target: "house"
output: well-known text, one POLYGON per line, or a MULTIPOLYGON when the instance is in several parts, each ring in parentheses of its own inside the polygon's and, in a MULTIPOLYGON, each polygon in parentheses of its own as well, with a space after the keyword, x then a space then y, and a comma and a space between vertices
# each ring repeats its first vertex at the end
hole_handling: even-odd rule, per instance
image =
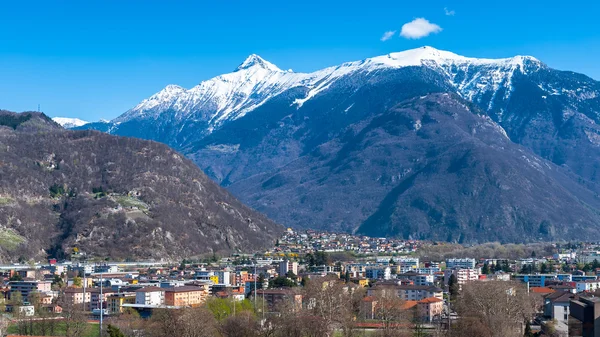
POLYGON ((428 297, 430 298, 425 298, 417 302, 417 318, 424 322, 431 322, 438 319, 442 317, 444 301, 442 299, 434 297, 428 297))
POLYGON ((569 309, 571 299, 576 299, 579 297, 571 292, 563 291, 557 291, 544 295, 544 316, 551 319, 564 322, 565 324, 568 323, 569 309))
POLYGON ((200 305, 205 302, 205 301, 208 296, 208 291, 205 287, 191 286, 181 286, 183 287, 166 288, 164 294, 164 298, 166 306, 186 306, 195 307, 200 305))
POLYGON ((150 305, 159 306, 165 304, 165 288, 154 287, 150 286, 152 287, 147 287, 139 289, 135 292, 136 296, 135 305, 150 305))

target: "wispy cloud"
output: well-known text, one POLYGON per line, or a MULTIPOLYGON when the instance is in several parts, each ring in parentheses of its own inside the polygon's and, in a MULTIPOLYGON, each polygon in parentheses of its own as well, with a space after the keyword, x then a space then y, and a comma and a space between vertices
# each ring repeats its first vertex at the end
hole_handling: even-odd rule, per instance
POLYGON ((395 30, 393 31, 386 31, 383 35, 380 40, 382 41, 386 41, 390 39, 395 35, 396 31, 395 30))
POLYGON ((450 10, 446 7, 445 6, 444 11, 446 16, 453 16, 455 15, 455 11, 454 10, 450 10))
POLYGON ((431 23, 424 18, 417 18, 412 21, 404 24, 399 35, 407 39, 419 39, 427 36, 433 33, 439 33, 443 29, 436 24, 431 23))

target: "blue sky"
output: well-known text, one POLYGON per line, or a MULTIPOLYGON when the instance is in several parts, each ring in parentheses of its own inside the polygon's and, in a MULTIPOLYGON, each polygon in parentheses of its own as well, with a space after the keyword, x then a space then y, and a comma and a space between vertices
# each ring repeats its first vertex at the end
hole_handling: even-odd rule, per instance
POLYGON ((600 26, 597 22, 600 4, 592 1, 516 1, 512 0, 494 1, 449 0, 445 1, 293 1, 289 0, 255 1, 220 0, 216 1, 93 1, 5 1, 1 8, 2 25, 0 29, 0 108, 16 111, 35 110, 39 104, 48 115, 74 117, 90 120, 115 117, 168 84, 178 84, 188 88, 215 75, 231 71, 251 53, 256 53, 284 69, 310 71, 344 62, 427 45, 472 57, 507 57, 519 54, 533 55, 555 68, 581 72, 600 80, 600 26), (422 18, 439 27, 438 32, 416 39, 400 37, 403 24, 422 18), (381 41, 383 33, 396 31, 389 40, 381 41))

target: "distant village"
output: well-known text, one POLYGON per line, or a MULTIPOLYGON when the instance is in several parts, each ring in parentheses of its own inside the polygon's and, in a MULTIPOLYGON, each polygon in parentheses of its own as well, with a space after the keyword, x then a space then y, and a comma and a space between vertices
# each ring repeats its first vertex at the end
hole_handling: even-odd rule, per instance
POLYGON ((381 293, 390 294, 401 301, 402 312, 411 313, 408 328, 432 332, 446 329, 461 316, 452 306, 453 299, 469 284, 480 282, 502 282, 518 284, 537 301, 536 311, 520 329, 528 329, 537 335, 568 336, 570 331, 584 330, 590 318, 598 317, 600 308, 597 304, 600 293, 600 245, 590 244, 562 248, 550 256, 534 256, 515 260, 483 257, 453 258, 436 261, 420 258, 417 253, 427 242, 378 238, 312 231, 297 232, 289 229, 272 248, 260 254, 237 254, 226 257, 214 256, 203 261, 185 261, 89 262, 83 258, 66 261, 50 260, 44 263, 17 264, 0 266, 4 284, 2 289, 4 314, 11 318, 12 332, 18 335, 20 322, 50 315, 60 318, 68 311, 76 310, 85 313, 86 319, 106 323, 126 312, 134 312, 143 319, 150 319, 157 310, 174 310, 204 306, 208 301, 219 300, 229 303, 243 302, 259 317, 277 314, 286 303, 301 308, 314 306, 315 299, 299 290, 310 284, 319 284, 319 288, 338 284, 348 293, 361 294, 352 321, 355 327, 374 330, 386 328, 381 293))

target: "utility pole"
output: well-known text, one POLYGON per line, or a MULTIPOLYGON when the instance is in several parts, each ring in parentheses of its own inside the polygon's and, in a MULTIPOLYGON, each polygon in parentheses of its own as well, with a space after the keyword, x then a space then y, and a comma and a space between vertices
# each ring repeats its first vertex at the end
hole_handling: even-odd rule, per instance
POLYGON ((87 311, 86 310, 86 271, 86 265, 85 260, 82 267, 83 269, 83 308, 83 312, 87 311))
POLYGON ((100 277, 100 296, 99 300, 100 312, 100 322, 99 326, 100 332, 100 337, 102 337, 103 333, 103 310, 104 312, 103 303, 103 274, 101 270, 100 277))

